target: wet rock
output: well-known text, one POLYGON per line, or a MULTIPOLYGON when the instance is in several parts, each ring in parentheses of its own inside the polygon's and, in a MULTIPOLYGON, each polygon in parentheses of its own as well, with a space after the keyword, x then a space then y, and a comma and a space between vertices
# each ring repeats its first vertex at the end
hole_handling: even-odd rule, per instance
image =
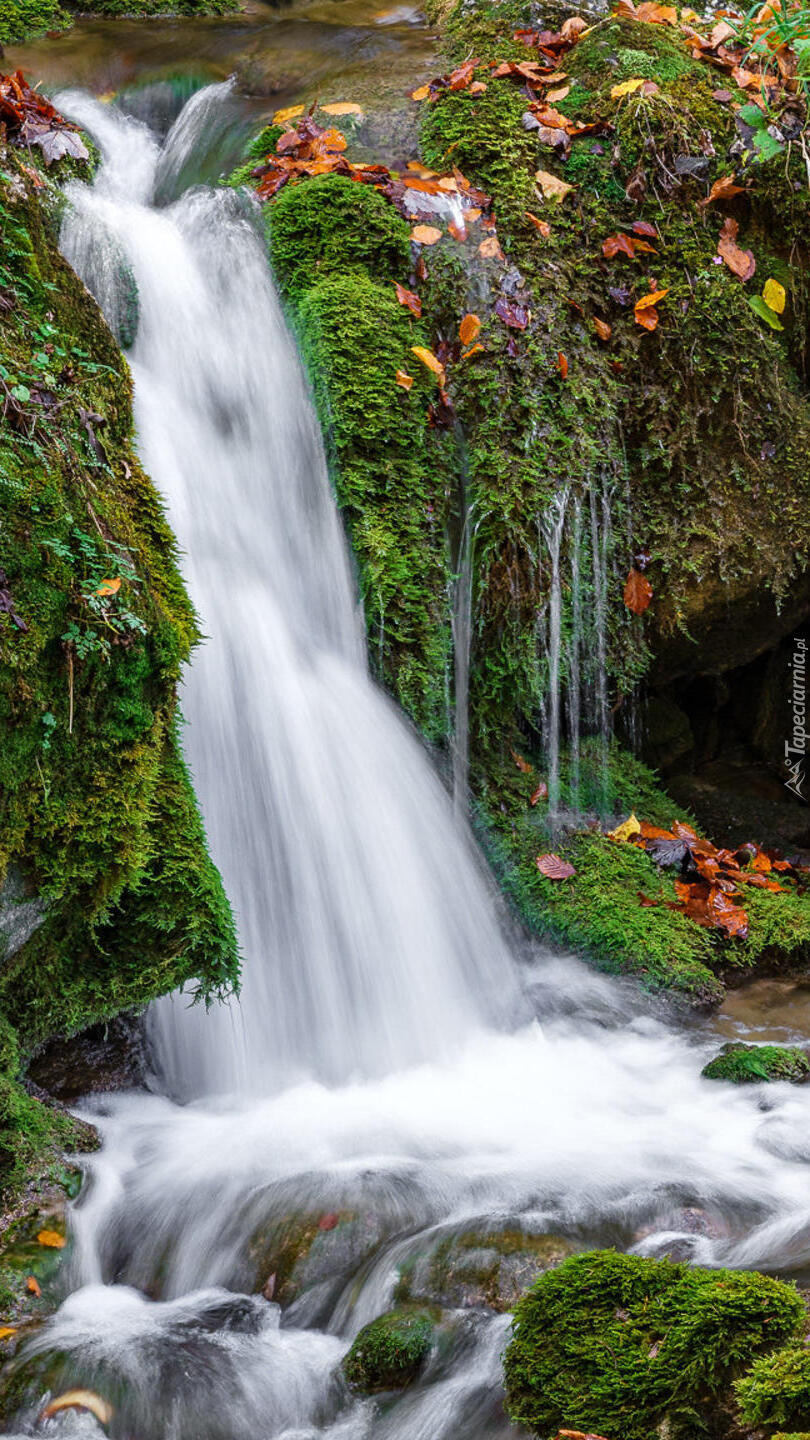
POLYGON ((44 902, 35 894, 32 887, 18 866, 10 864, 0 885, 0 961, 8 959, 18 952, 45 919, 46 908, 44 902))
POLYGON ((147 1069, 142 1021, 138 1012, 129 1012, 93 1026, 70 1039, 56 1038, 42 1048, 29 1065, 28 1076, 38 1086, 59 1100, 70 1102, 83 1095, 137 1088, 144 1086, 147 1069))
POLYGON ((417 1377, 431 1351, 434 1327, 432 1318, 427 1311, 402 1307, 389 1312, 377 1318, 360 1331, 342 1364, 343 1373, 351 1389, 365 1395, 404 1388, 417 1377))
POLYGON ((730 1042, 723 1046, 718 1055, 704 1067, 701 1073, 704 1078, 727 1081, 736 1084, 745 1084, 784 1081, 795 1084, 805 1084, 810 1078, 810 1061, 803 1051, 795 1047, 784 1047, 772 1045, 753 1045, 740 1042, 730 1042))
POLYGON ((316 1311, 326 1304, 335 1291, 378 1247, 387 1232, 383 1219, 374 1212, 327 1211, 317 1214, 292 1214, 256 1231, 251 1244, 250 1255, 256 1289, 286 1309, 295 1302, 298 1311, 306 1296, 314 1300, 316 1311))
POLYGON ((549 1235, 534 1236, 517 1230, 496 1233, 468 1232, 445 1237, 430 1253, 418 1257, 402 1269, 396 1298, 430 1302, 448 1309, 484 1307, 500 1312, 511 1310, 540 1274, 559 1264, 573 1252, 573 1246, 561 1237, 549 1235))

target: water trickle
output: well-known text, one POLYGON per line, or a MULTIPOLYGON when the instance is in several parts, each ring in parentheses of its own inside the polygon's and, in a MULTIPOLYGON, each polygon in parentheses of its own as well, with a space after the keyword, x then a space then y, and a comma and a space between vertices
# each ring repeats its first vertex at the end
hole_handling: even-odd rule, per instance
POLYGON ((545 742, 548 770, 548 798, 550 823, 554 824, 558 816, 560 801, 560 751, 562 603, 561 548, 569 497, 568 487, 557 492, 541 519, 541 528, 547 547, 550 565, 550 578, 547 629, 548 684, 545 699, 545 742))

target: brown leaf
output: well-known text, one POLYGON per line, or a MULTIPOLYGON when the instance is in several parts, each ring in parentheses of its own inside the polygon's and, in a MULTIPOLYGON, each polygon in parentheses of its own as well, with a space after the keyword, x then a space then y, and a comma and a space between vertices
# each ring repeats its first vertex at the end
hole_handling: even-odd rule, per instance
POLYGON ((412 388, 414 381, 412 376, 402 370, 397 370, 395 379, 398 386, 408 391, 412 388))
POLYGON ((546 853, 536 857, 535 863, 540 873, 550 880, 558 881, 570 878, 577 873, 575 867, 569 862, 562 859, 556 853, 546 853))
POLYGON ((611 338, 612 332, 612 328, 610 324, 597 317, 594 317, 594 327, 599 337, 602 341, 606 342, 611 338))
POLYGON ((518 769, 525 774, 531 774, 533 770, 532 765, 522 756, 513 749, 510 749, 510 754, 518 769))
POLYGON ((494 307, 495 312, 505 325, 513 329, 521 331, 525 330, 529 321, 529 313, 525 306, 501 296, 496 301, 494 307))
POLYGON ((27 1291, 36 1297, 41 1297, 41 1288, 37 1279, 32 1275, 28 1275, 26 1282, 26 1287, 27 1291))
POLYGON ((624 604, 634 615, 640 615, 644 613, 649 605, 653 596, 652 586, 645 576, 637 569, 631 568, 626 581, 623 593, 624 604))
POLYGON ((430 97, 430 84, 425 84, 410 92, 410 98, 415 101, 421 101, 430 97))
POLYGON ((706 207, 715 201, 721 199, 729 198, 743 191, 745 187, 738 185, 735 181, 733 175, 728 175, 719 178, 714 182, 708 196, 699 202, 700 207, 706 207))
POLYGON ((540 800, 546 800, 548 797, 548 788, 545 781, 540 780, 537 785, 530 798, 530 804, 533 808, 540 800))
POLYGON ((566 85, 547 92, 547 99, 554 102, 561 101, 567 97, 571 89, 571 85, 566 85))
POLYGON ((478 249, 478 253, 482 258, 489 259, 497 259, 504 260, 504 255, 496 235, 491 235, 480 242, 478 249))
POLYGON ((544 170, 538 170, 535 174, 535 179, 546 199, 554 199, 561 204, 565 198, 575 187, 561 180, 553 174, 544 170))
POLYGON ((634 259, 637 253, 656 253, 655 249, 647 241, 625 233, 619 232, 607 238, 602 245, 602 253, 604 257, 610 259, 618 255, 623 255, 634 259))
POLYGON ((574 44, 588 27, 588 22, 580 16, 572 16, 565 20, 560 29, 560 36, 569 43, 574 44))
POLYGON ((727 217, 723 224, 718 241, 717 252, 722 258, 727 267, 745 283, 752 278, 756 269, 756 262, 751 252, 743 249, 735 243, 739 227, 736 221, 731 217, 727 217))
POLYGON ((636 235, 653 239, 659 238, 657 230, 655 226, 649 222, 641 220, 635 220, 631 228, 636 235))
POLYGON ((644 0, 635 8, 635 19, 649 23, 655 23, 668 24, 674 26, 678 26, 678 13, 675 8, 657 3, 656 0, 644 0))
POLYGON ((397 298, 400 304, 408 308, 415 317, 421 317, 422 311, 422 303, 420 297, 413 292, 408 290, 399 283, 395 281, 395 286, 397 298))
POLYGON ((557 358, 557 364, 561 378, 563 381, 567 379, 569 368, 569 364, 567 358, 564 353, 558 351, 557 358))
POLYGON ((470 346, 477 338, 481 329, 481 321, 477 314, 467 313, 462 320, 459 329, 459 338, 463 346, 470 346))
POLYGON ((435 227, 425 224, 419 224, 412 228, 410 235, 411 240, 416 243, 421 245, 430 246, 438 242, 442 237, 442 231, 435 227))

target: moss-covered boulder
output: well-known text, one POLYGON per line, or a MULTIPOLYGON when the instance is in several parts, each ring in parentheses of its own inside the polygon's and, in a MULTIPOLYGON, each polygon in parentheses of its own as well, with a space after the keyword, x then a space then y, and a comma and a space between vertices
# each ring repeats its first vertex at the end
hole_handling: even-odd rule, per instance
MULTIPOLYGON (((513 1335, 505 1355, 507 1406, 512 1419, 543 1440, 549 1440, 562 1428, 633 1440, 647 1440, 664 1432, 672 1440, 695 1440, 695 1436, 734 1434, 733 1385, 747 1371, 737 1390, 752 1413, 773 1403, 764 1397, 781 1365, 799 1394, 801 1379, 792 1349, 770 1356, 776 1346, 802 1334, 808 1317, 795 1287, 758 1274, 706 1270, 608 1252, 594 1252, 576 1256, 542 1276, 516 1309, 513 1335), (761 1374, 760 1390, 752 1378, 761 1374)), ((787 1402, 784 1414, 795 1413, 787 1402)))
POLYGON ((795 1344, 757 1358, 748 1372, 734 1387, 742 1418, 751 1426, 773 1425, 798 1427, 810 1425, 810 1351, 805 1344, 795 1344))
POLYGON ((351 1389, 364 1394, 371 1394, 404 1388, 417 1377, 431 1350, 434 1326, 430 1313, 424 1310, 399 1308, 378 1317, 359 1332, 342 1363, 343 1374, 351 1389))
POLYGON ((701 1073, 705 1078, 726 1081, 736 1084, 744 1084, 781 1081, 797 1084, 806 1083, 810 1078, 810 1062, 805 1052, 797 1048, 772 1045, 760 1045, 731 1042, 724 1045, 719 1054, 704 1067, 701 1073))
POLYGON ((553 1235, 533 1235, 517 1230, 492 1232, 477 1230, 447 1236, 424 1255, 411 1255, 401 1270, 396 1292, 397 1300, 424 1302, 446 1309, 488 1308, 500 1312, 510 1311, 540 1274, 563 1261, 574 1249, 566 1239, 553 1235))
POLYGON ((157 494, 134 449, 131 374, 94 302, 58 252, 55 235, 61 201, 51 172, 38 173, 8 146, 0 149, 0 371, 5 416, 0 431, 0 740, 0 882, 8 875, 0 985, 0 1190, 15 1190, 39 1159, 47 1172, 54 1144, 69 1144, 76 1127, 18 1086, 26 1058, 38 1046, 196 980, 201 999, 224 994, 239 979, 235 930, 218 873, 209 858, 201 819, 181 752, 177 684, 198 633, 177 566, 176 547, 157 494))

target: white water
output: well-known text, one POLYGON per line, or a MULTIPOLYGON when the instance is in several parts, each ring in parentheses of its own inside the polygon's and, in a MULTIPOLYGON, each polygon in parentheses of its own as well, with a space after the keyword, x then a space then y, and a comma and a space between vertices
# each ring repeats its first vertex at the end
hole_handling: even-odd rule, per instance
MULTIPOLYGON (((203 1097, 183 1107, 159 1095, 116 1096, 91 1108, 105 1140, 73 1218, 75 1292, 26 1349, 28 1361, 56 1351, 64 1357, 57 1385, 93 1384, 117 1406, 112 1434, 153 1440, 498 1440, 511 1433, 501 1413, 497 1379, 508 1319, 453 1311, 422 1381, 389 1409, 350 1399, 335 1368, 356 1329, 390 1305, 400 1268, 455 1230, 512 1227, 657 1251, 673 1243, 708 1263, 799 1265, 810 1260, 810 1095, 784 1086, 736 1090, 698 1078, 716 1038, 672 1030, 643 1006, 631 988, 593 975, 578 963, 538 954, 524 970, 525 1006, 543 1021, 504 1023, 517 1006, 515 971, 478 866, 453 825, 451 807, 421 748, 366 676, 351 577, 306 389, 277 307, 251 218, 235 195, 196 190, 163 211, 150 209, 148 176, 159 154, 144 130, 82 98, 59 101, 99 138, 108 161, 93 192, 74 186, 64 249, 81 269, 111 233, 125 253, 140 288, 140 327, 132 357, 141 448, 185 550, 184 569, 210 639, 195 659, 185 697, 189 747, 213 848, 236 905, 246 957, 243 1004, 206 1015, 177 1004, 160 1007, 156 1030, 162 1069, 174 1093, 203 1097), (297 1297, 284 1313, 256 1293, 277 1267, 278 1237, 299 1215, 324 1224, 303 1263, 297 1297), (689 1235, 683 1206, 706 1211, 708 1235, 689 1235)), ((48 1422, 65 1434, 98 1435, 91 1417, 48 1422)), ((37 1403, 17 1418, 19 1433, 35 1433, 37 1403)), ((193 109, 181 133, 194 137, 193 109)))

